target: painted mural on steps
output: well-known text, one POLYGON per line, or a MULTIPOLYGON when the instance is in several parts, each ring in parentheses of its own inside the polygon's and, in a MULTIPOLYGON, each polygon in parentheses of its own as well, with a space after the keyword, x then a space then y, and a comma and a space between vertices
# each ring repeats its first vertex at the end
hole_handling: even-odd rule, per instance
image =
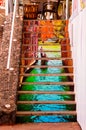
MULTIPOLYGON (((39 21, 35 20, 26 20, 24 21, 23 34, 23 44, 27 46, 23 46, 22 53, 23 53, 22 56, 27 58, 29 57, 32 59, 28 60, 22 60, 21 63, 22 64, 27 66, 28 69, 28 67, 32 61, 31 60, 35 58, 47 57, 48 58, 52 57, 53 58, 60 58, 61 56, 61 42, 64 40, 65 36, 65 21, 58 20, 43 20, 39 21), (27 45, 28 43, 28 47, 27 45)), ((22 85, 20 90, 31 91, 49 91, 53 92, 58 91, 73 91, 73 87, 72 87, 68 85, 61 85, 47 84, 48 81, 49 82, 59 82, 64 81, 62 82, 68 81, 68 77, 66 76, 29 76, 25 78, 24 77, 24 82, 45 82, 46 84, 36 84, 22 85)), ((67 111, 74 110, 75 110, 75 105, 59 104, 18 104, 18 108, 17 106, 18 111, 35 111, 33 112, 40 111, 64 111, 69 110, 67 111)), ((39 116, 35 115, 33 116, 25 116, 17 117, 17 123, 22 122, 67 122, 76 121, 76 116, 68 115, 43 115, 39 116)), ((39 66, 44 65, 48 67, 42 68, 31 68, 29 72, 31 74, 53 74, 60 73, 60 74, 65 72, 64 68, 59 68, 56 66, 61 66, 63 65, 62 60, 56 60, 49 59, 51 60, 41 61, 40 59, 36 61, 34 65, 39 66), (53 68, 47 66, 54 66, 53 68)), ((74 96, 65 94, 64 95, 58 94, 23 94, 18 96, 18 100, 21 101, 66 101, 66 100, 69 101, 74 100, 74 96)), ((20 70, 22 71, 26 71, 25 68, 24 70, 20 70)))
MULTIPOLYGON (((60 19, 57 23, 57 20, 39 20, 41 21, 35 20, 24 20, 24 24, 23 31, 24 31, 23 36, 23 42, 24 44, 28 44, 29 46, 25 46, 23 47, 24 53, 22 54, 26 57, 30 57, 34 58, 33 57, 38 55, 36 53, 38 49, 38 46, 42 46, 40 45, 45 44, 43 45, 47 44, 49 41, 49 45, 51 43, 55 44, 53 43, 61 43, 62 39, 64 39, 64 37, 66 34, 64 33, 65 27, 65 21, 61 21, 60 19), (33 53, 31 52, 33 49, 33 53), (30 45, 29 44, 32 44, 32 46, 30 45), (58 29, 57 27, 58 25, 58 29)), ((31 62, 30 59, 29 61, 25 61, 27 62, 31 62)), ((46 46, 47 49, 50 46, 46 46)), ((26 63, 24 64, 28 64, 30 63, 26 63)))

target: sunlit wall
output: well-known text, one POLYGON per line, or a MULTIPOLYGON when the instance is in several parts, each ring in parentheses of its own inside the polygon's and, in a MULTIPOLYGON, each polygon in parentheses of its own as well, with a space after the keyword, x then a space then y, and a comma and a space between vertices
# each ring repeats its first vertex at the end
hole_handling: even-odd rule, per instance
POLYGON ((77 120, 79 123, 82 129, 82 130, 86 130, 86 99, 85 101, 86 97, 86 21, 85 23, 86 19, 86 9, 85 5, 86 4, 86 0, 85 1, 85 3, 82 0, 80 4, 79 1, 74 3, 74 0, 72 4, 73 5, 72 10, 72 15, 70 19, 69 29, 70 39, 71 43, 70 41, 71 47, 73 60, 74 66, 74 72, 75 80, 74 78, 75 86, 76 97, 77 107, 77 120), (77 2, 78 2, 78 6, 77 3, 77 2))

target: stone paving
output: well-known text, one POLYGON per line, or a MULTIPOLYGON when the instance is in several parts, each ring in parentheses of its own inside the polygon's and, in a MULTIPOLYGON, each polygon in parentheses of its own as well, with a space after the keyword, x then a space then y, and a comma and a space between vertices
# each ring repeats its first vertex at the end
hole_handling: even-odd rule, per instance
POLYGON ((35 123, 23 124, 19 125, 21 124, 18 125, 10 126, 0 126, 0 130, 81 130, 81 129, 78 123, 74 122, 76 123, 73 122, 71 123, 37 123, 39 124, 35 123))

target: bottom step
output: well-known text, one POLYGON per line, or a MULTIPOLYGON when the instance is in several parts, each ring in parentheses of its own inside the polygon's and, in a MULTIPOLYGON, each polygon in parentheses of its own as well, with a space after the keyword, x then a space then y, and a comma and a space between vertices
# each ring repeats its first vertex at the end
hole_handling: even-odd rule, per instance
POLYGON ((0 129, 3 130, 75 130, 73 129, 77 130, 81 130, 81 129, 78 123, 76 122, 67 122, 69 123, 65 122, 67 123, 32 123, 20 124, 8 126, 9 125, 4 126, 0 126, 0 129))

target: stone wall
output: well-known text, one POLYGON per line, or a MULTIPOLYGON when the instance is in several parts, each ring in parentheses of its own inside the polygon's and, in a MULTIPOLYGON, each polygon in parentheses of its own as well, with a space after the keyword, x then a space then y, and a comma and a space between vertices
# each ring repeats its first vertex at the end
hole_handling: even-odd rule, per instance
POLYGON ((12 21, 12 17, 10 14, 6 19, 6 20, 4 24, 4 28, 3 37, 1 45, 2 46, 2 50, 0 54, 0 125, 5 124, 14 124, 15 122, 16 105, 16 99, 18 83, 19 67, 20 59, 20 55, 22 39, 22 21, 23 21, 21 17, 19 17, 15 18, 15 23, 13 39, 11 52, 12 52, 11 56, 10 65, 10 69, 11 70, 7 69, 8 50, 9 50, 9 43, 11 28, 12 21))
POLYGON ((3 31, 3 26, 0 26, 0 54, 1 52, 1 47, 2 49, 1 44, 2 46, 1 42, 2 43, 3 31))

